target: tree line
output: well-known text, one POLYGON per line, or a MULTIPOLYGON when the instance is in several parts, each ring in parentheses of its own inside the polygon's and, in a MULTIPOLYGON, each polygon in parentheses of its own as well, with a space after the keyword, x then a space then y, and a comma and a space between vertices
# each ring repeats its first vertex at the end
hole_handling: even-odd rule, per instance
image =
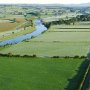
POLYGON ((69 19, 68 18, 66 19, 60 19, 57 21, 45 22, 42 23, 48 28, 50 28, 51 25, 61 25, 59 24, 71 25, 69 24, 75 25, 75 22, 86 21, 90 21, 90 15, 89 14, 87 15, 78 15, 75 17, 73 17, 69 19))

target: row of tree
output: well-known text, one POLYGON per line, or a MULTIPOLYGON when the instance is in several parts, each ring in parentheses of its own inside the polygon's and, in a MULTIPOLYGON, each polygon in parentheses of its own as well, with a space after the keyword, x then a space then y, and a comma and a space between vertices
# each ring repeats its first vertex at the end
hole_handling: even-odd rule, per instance
POLYGON ((77 15, 76 18, 77 21, 90 21, 90 15, 88 14, 84 15, 77 15))
POLYGON ((84 21, 90 21, 90 15, 78 15, 75 17, 73 17, 69 19, 64 20, 66 19, 60 19, 57 21, 53 21, 45 23, 43 24, 48 28, 52 25, 57 25, 64 24, 68 25, 73 24, 74 26, 75 22, 84 21))

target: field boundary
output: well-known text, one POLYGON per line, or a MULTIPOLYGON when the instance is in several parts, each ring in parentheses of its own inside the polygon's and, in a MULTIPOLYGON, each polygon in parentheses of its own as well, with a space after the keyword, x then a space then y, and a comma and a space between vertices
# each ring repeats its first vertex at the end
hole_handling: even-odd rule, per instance
POLYGON ((50 32, 90 32, 90 31, 59 31, 55 30, 57 31, 47 31, 50 32))
POLYGON ((81 56, 77 55, 73 56, 38 56, 35 54, 30 55, 26 54, 22 55, 18 54, 13 54, 9 52, 10 53, 3 54, 5 53, 0 53, 0 56, 7 57, 26 57, 30 58, 31 57, 35 57, 48 58, 63 58, 67 59, 67 58, 80 59, 87 59, 87 57, 85 56, 81 56))

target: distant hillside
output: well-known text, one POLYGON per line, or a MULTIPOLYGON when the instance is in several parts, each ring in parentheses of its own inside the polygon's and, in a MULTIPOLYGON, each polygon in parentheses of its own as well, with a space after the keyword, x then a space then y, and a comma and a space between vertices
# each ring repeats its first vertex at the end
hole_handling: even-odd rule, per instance
POLYGON ((69 7, 90 7, 90 3, 83 3, 81 4, 71 4, 65 5, 67 4, 62 4, 62 6, 69 7))

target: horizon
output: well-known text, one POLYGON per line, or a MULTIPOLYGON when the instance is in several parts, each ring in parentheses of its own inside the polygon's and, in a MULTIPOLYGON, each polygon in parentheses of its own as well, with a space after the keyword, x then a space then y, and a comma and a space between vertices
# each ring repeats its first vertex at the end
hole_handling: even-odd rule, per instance
POLYGON ((43 1, 39 0, 19 0, 21 1, 17 0, 11 0, 13 1, 9 0, 2 0, 4 1, 0 1, 0 4, 66 4, 64 5, 73 4, 81 4, 90 3, 90 1, 88 0, 62 0, 64 1, 59 0, 57 1, 53 0, 49 0, 49 2, 46 0, 41 0, 43 1))

